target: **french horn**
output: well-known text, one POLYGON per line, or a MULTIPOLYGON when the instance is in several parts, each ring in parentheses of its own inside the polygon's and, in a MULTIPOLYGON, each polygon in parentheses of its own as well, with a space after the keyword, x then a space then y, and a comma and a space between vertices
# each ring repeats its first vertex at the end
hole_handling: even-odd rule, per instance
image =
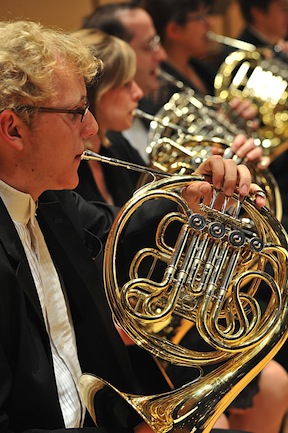
MULTIPOLYGON (((214 191, 210 204, 201 203, 198 209, 193 212, 179 192, 190 182, 206 179, 195 175, 177 176, 164 174, 163 177, 140 188, 120 211, 110 232, 105 249, 104 266, 104 277, 106 294, 115 320, 135 343, 169 363, 198 369, 199 375, 196 379, 177 389, 161 394, 148 396, 127 394, 102 379, 87 373, 83 374, 80 381, 80 389, 85 404, 93 419, 97 423, 94 401, 112 390, 133 407, 156 433, 209 433, 216 420, 238 394, 263 368, 275 355, 287 338, 288 301, 287 280, 288 239, 285 231, 279 222, 267 208, 258 209, 253 202, 253 197, 241 201, 236 194, 231 198, 222 197, 221 191, 214 191), (155 223, 154 239, 143 239, 143 247, 136 251, 128 249, 131 260, 126 279, 121 280, 118 273, 122 255, 121 241, 125 234, 125 229, 132 218, 141 218, 142 210, 154 205, 155 200, 160 200, 162 206, 168 203, 169 212, 155 223), (183 336, 194 329, 209 347, 204 353, 197 350, 192 340, 183 344, 183 336), (263 283, 270 294, 263 300, 261 296, 263 283), (242 210, 251 217, 249 224, 241 218, 242 210), (216 368, 205 375, 205 368, 212 365, 216 368)), ((102 159, 99 155, 86 151, 82 159, 102 159)), ((126 168, 140 170, 139 166, 132 167, 130 163, 122 163, 126 168)), ((161 176, 160 172, 153 172, 155 176, 161 176)), ((112 159, 111 164, 121 163, 112 159)))
POLYGON ((257 48, 253 45, 209 32, 208 37, 212 40, 237 48, 237 50, 229 54, 220 67, 214 81, 215 94, 221 101, 225 102, 230 100, 236 96, 243 98, 248 98, 257 106, 261 120, 261 124, 257 131, 257 135, 261 140, 263 144, 263 149, 266 154, 275 158, 288 148, 288 94, 287 81, 288 77, 287 64, 288 55, 280 51, 278 47, 257 48))

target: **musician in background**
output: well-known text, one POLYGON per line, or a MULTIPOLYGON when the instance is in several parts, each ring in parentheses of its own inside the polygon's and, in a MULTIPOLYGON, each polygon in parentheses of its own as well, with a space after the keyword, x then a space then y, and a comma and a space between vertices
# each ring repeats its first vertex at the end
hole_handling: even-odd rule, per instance
MULTIPOLYGON (((145 96, 159 87, 158 75, 161 62, 166 58, 166 54, 161 44, 157 35, 151 18, 147 12, 143 9, 126 2, 118 2, 116 3, 109 3, 102 6, 96 7, 92 13, 84 18, 82 27, 88 29, 99 29, 109 34, 119 37, 128 43, 133 49, 136 55, 137 63, 137 68, 135 76, 135 80, 141 88, 145 96)), ((145 163, 148 163, 148 158, 146 150, 148 143, 147 129, 149 124, 141 119, 135 117, 132 127, 127 130, 121 135, 111 137, 112 142, 121 140, 121 136, 124 136, 139 152, 145 163)), ((139 108, 148 113, 155 113, 155 108, 151 102, 142 99, 139 104, 139 108)))
MULTIPOLYGON (((73 33, 85 43, 93 45, 97 56, 103 61, 105 66, 101 77, 92 85, 87 88, 87 95, 91 112, 96 117, 99 127, 98 134, 86 140, 85 147, 106 157, 114 158, 145 166, 145 163, 136 149, 123 137, 121 141, 111 142, 107 135, 109 130, 121 132, 131 127, 133 119, 133 111, 138 105, 139 101, 143 96, 143 92, 135 81, 136 61, 134 50, 123 40, 95 29, 83 29, 73 33)), ((79 184, 75 190, 87 200, 102 201, 122 207, 132 196, 136 189, 139 181, 140 173, 135 171, 95 161, 83 161, 78 170, 79 178, 79 184)))
MULTIPOLYGON (((85 142, 98 131, 98 125, 87 104, 86 86, 96 78, 102 68, 91 47, 85 46, 78 39, 60 31, 46 29, 35 22, 0 22, 0 178, 0 211, 1 215, 0 234, 1 246, 0 257, 0 432, 68 432, 131 433, 152 432, 134 411, 118 397, 96 405, 97 421, 102 420, 102 427, 95 426, 85 409, 80 395, 79 382, 82 371, 101 376, 123 390, 130 392, 136 391, 127 351, 115 328, 103 289, 102 256, 107 236, 118 209, 101 203, 89 203, 69 189, 77 187, 78 171, 85 142)), ((214 156, 202 164, 196 172, 212 177, 214 187, 230 197, 237 186, 240 196, 244 197, 250 192, 256 194, 256 206, 265 206, 265 197, 256 193, 260 186, 252 185, 249 170, 243 165, 237 166, 233 161, 214 156)), ((211 200, 211 185, 207 182, 194 182, 181 192, 193 210, 202 198, 211 200)), ((130 235, 135 244, 134 234, 150 229, 153 220, 152 203, 143 219, 132 224, 130 235)), ((155 204, 156 219, 165 212, 164 206, 155 204)))
MULTIPOLYGON (((239 8, 245 24, 237 38, 242 41, 252 44, 257 48, 272 48, 278 45, 286 52, 288 51, 288 46, 285 40, 288 32, 288 0, 238 0, 239 8)), ((234 51, 236 49, 225 45, 220 52, 217 62, 218 67, 222 63, 229 53, 234 51)))

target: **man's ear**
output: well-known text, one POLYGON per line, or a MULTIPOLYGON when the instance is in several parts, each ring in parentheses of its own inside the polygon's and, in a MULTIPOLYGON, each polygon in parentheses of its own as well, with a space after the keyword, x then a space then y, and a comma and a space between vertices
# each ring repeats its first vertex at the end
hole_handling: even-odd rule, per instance
POLYGON ((250 13, 252 17, 253 22, 258 22, 259 18, 261 18, 262 19, 266 14, 262 9, 256 6, 252 6, 250 12, 250 13))
POLYGON ((166 33, 168 39, 174 40, 178 40, 178 36, 180 31, 182 30, 182 26, 181 26, 177 23, 175 21, 171 21, 167 24, 165 33, 166 33))
POLYGON ((11 110, 5 110, 0 113, 0 138, 4 140, 5 142, 9 144, 17 150, 23 150, 22 134, 21 130, 22 131, 24 124, 22 120, 11 110))

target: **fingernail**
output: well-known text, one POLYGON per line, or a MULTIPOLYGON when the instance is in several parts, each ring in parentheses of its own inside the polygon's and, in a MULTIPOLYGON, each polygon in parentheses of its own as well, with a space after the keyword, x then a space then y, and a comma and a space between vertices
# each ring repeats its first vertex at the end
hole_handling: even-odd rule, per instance
POLYGON ((241 186, 241 191, 239 192, 243 195, 247 195, 249 191, 248 186, 249 185, 244 184, 241 186))
POLYGON ((267 162, 265 160, 261 160, 259 164, 260 166, 265 167, 267 166, 267 162))

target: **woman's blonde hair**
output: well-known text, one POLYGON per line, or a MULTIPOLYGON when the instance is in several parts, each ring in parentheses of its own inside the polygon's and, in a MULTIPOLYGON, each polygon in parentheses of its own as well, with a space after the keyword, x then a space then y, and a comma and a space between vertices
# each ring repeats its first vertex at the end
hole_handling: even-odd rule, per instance
POLYGON ((112 89, 115 89, 122 86, 134 78, 136 71, 136 57, 133 49, 124 41, 114 36, 106 34, 101 31, 93 29, 81 29, 73 34, 87 44, 93 45, 96 53, 97 57, 103 61, 104 67, 103 72, 99 80, 95 81, 92 86, 88 86, 88 98, 91 111, 95 115, 94 109, 103 94, 112 89))
POLYGON ((61 30, 44 27, 43 25, 30 21, 14 21, 9 22, 0 22, 0 112, 5 109, 20 110, 19 114, 29 124, 33 113, 20 108, 27 105, 38 106, 57 95, 53 85, 55 76, 60 69, 72 70, 82 76, 87 84, 93 82, 95 78, 102 70, 102 63, 97 57, 93 46, 84 43, 78 38, 61 30))

